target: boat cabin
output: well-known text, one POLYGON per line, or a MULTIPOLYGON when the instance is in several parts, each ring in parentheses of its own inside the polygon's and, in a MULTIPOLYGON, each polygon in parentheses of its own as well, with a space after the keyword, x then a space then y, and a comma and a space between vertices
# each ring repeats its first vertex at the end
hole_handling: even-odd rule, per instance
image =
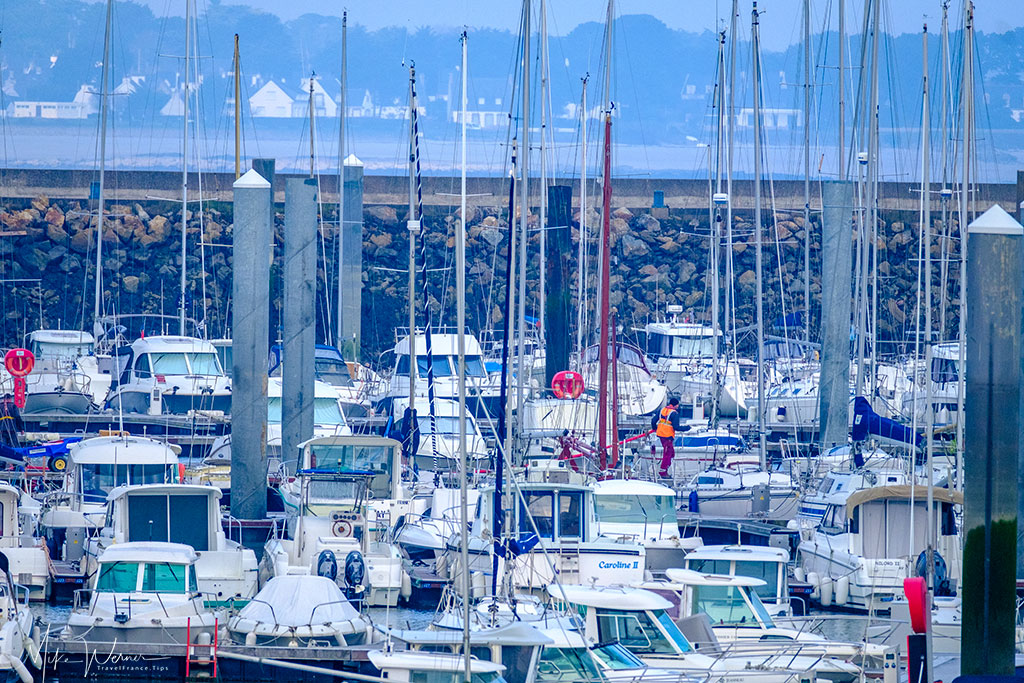
POLYGON ((597 534, 612 537, 630 536, 641 541, 659 540, 679 535, 677 512, 675 506, 675 492, 670 488, 656 483, 634 480, 611 479, 595 483, 593 489, 597 534))
MULTIPOLYGON (((370 650, 368 654, 371 663, 379 670, 381 677, 397 683, 464 683, 466 663, 462 655, 450 655, 405 651, 370 650)), ((506 669, 503 665, 471 657, 470 666, 472 683, 505 683, 502 673, 506 669)))
POLYGON ((117 349, 115 362, 117 378, 107 402, 108 408, 150 414, 186 414, 191 410, 214 410, 230 413, 230 380, 223 370, 216 348, 209 342, 191 337, 165 335, 140 338, 117 349))
POLYGON ((223 545, 224 532, 221 523, 220 500, 222 492, 215 487, 179 484, 158 484, 139 486, 120 486, 109 494, 109 511, 104 535, 109 535, 114 545, 136 542, 171 542, 190 546, 200 553, 217 549, 223 545))
POLYGON ((145 437, 123 434, 115 436, 101 436, 85 439, 70 446, 70 458, 65 490, 71 494, 73 507, 76 501, 105 505, 109 493, 118 486, 124 486, 175 482, 179 480, 178 447, 145 437))
MULTIPOLYGON (((354 383, 348 366, 341 353, 336 347, 322 344, 316 344, 314 354, 314 375, 316 379, 333 386, 352 387, 354 383)), ((283 369, 283 348, 280 344, 276 344, 270 348, 269 369, 269 376, 274 377, 281 377, 283 369)))
POLYGON ((698 548, 688 553, 684 561, 684 568, 702 574, 723 575, 753 579, 755 583, 747 584, 774 615, 789 613, 788 565, 790 558, 789 552, 783 548, 767 546, 735 545, 712 545, 698 548))
POLYGON ((85 332, 65 330, 35 330, 26 336, 26 346, 32 353, 38 363, 46 360, 74 361, 83 356, 91 355, 95 348, 95 341, 92 335, 85 332))
MULTIPOLYGON (((716 353, 715 332, 712 327, 697 323, 674 322, 649 323, 644 330, 647 338, 647 355, 653 360, 663 357, 694 359, 712 359, 716 353)), ((721 338, 721 331, 717 335, 721 338)))
MULTIPOLYGON (((748 576, 715 574, 679 568, 667 570, 668 581, 663 584, 664 588, 674 592, 679 601, 679 619, 703 613, 707 615, 720 640, 733 640, 740 636, 732 632, 739 628, 760 631, 776 628, 770 612, 757 594, 757 589, 764 587, 766 581, 748 576)), ((643 586, 652 590, 656 584, 652 582, 643 586)))
POLYGON ((151 542, 137 542, 114 545, 105 550, 98 560, 98 568, 93 589, 97 593, 151 593, 189 595, 198 594, 197 576, 194 565, 197 559, 196 551, 187 545, 173 543, 151 542))

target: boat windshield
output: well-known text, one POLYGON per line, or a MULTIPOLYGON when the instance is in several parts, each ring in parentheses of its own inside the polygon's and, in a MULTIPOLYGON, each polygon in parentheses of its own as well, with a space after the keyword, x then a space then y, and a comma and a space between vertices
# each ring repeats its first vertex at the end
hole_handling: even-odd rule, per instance
POLYGON ((638 657, 620 644, 618 642, 595 646, 591 650, 597 657, 607 668, 615 670, 642 668, 646 666, 638 657))
POLYGON ((770 561, 736 561, 736 575, 757 578, 765 581, 767 585, 751 587, 751 592, 756 594, 762 598, 774 601, 778 599, 779 570, 782 563, 770 561))
POLYGON ((693 593, 693 612, 704 612, 709 616, 713 625, 752 626, 759 626, 754 614, 744 599, 741 591, 737 586, 723 585, 696 585, 692 587, 693 593))
POLYGON ((671 350, 669 355, 674 357, 691 358, 709 358, 714 356, 715 347, 713 337, 705 337, 671 336, 671 350))
MULTIPOLYGON (((457 437, 459 433, 459 421, 457 416, 434 416, 433 421, 434 433, 441 435, 457 437)), ((419 415, 419 427, 421 434, 421 438, 429 436, 431 432, 432 421, 430 415, 419 415)), ((476 433, 475 422, 467 415, 466 426, 467 424, 467 434, 472 435, 476 433)))
POLYGON ((599 637, 601 641, 617 641, 636 654, 674 654, 691 650, 689 644, 664 610, 658 610, 653 613, 659 624, 666 628, 664 632, 653 622, 649 613, 645 611, 625 611, 605 609, 598 609, 597 616, 599 637))
MULTIPOLYGON (((470 377, 486 377, 486 373, 483 362, 481 357, 477 355, 468 355, 465 357, 466 365, 466 374, 470 377)), ((456 357, 454 364, 456 371, 458 371, 457 359, 456 357)))
POLYGON ((187 565, 164 563, 148 563, 144 565, 142 579, 142 592, 183 593, 186 589, 186 583, 187 565))
POLYGON ((189 375, 218 376, 223 375, 216 353, 208 352, 168 352, 148 354, 151 362, 152 372, 156 374, 167 375, 189 375))
POLYGON ((320 357, 315 359, 314 363, 316 378, 334 386, 352 386, 353 382, 347 365, 343 360, 335 358, 320 357))
POLYGON ((674 496, 637 495, 633 494, 614 495, 594 494, 594 500, 597 517, 600 522, 620 524, 658 525, 667 523, 671 525, 677 525, 674 496))
POLYGON ((596 665, 586 648, 574 648, 544 647, 538 666, 536 679, 537 683, 552 681, 599 681, 601 677, 596 665))
MULTIPOLYGON (((447 377, 454 375, 448 356, 432 356, 431 364, 434 378, 447 377)), ((428 365, 427 358, 422 355, 417 355, 417 377, 424 380, 428 377, 428 365)), ((398 357, 398 363, 396 369, 396 375, 408 375, 409 371, 409 356, 403 355, 398 357)))
POLYGON ((139 564, 126 562, 107 562, 100 564, 96 587, 96 592, 127 592, 136 591, 138 584, 138 574, 139 564))
MULTIPOLYGON (((338 401, 332 397, 319 397, 314 399, 314 425, 344 425, 344 419, 338 401)), ((283 401, 282 397, 268 397, 268 422, 275 424, 280 424, 282 420, 282 409, 283 401)))
POLYGON ((385 444, 344 444, 311 444, 305 457, 308 468, 313 470, 340 474, 353 473, 364 473, 371 475, 369 487, 373 497, 378 499, 391 497, 391 486, 392 464, 394 456, 393 447, 385 444))
POLYGON ((77 465, 81 478, 81 491, 87 498, 94 497, 105 502, 106 496, 115 486, 164 483, 174 480, 175 464, 94 464, 89 463, 77 465))
POLYGON ((31 350, 34 356, 38 359, 76 359, 82 356, 91 355, 93 352, 93 344, 89 343, 59 343, 34 341, 31 345, 31 350))

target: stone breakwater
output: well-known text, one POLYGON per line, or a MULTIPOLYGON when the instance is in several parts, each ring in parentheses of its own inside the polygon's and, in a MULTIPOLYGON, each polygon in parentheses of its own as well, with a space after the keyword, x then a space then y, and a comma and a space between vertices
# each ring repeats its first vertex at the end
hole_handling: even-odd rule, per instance
MULTIPOLYGON (((39 197, 0 209, 0 318, 6 347, 20 343, 25 333, 39 327, 92 329, 97 222, 88 202, 39 197)), ((620 207, 611 214, 611 307, 626 338, 670 305, 680 305, 692 320, 707 321, 711 306, 708 212, 675 210, 661 217, 620 207)), ((108 204, 102 230, 103 305, 105 312, 176 314, 179 300, 181 257, 181 211, 168 201, 108 204)), ((394 345, 394 328, 408 324, 408 234, 404 209, 377 204, 366 208, 363 241, 363 358, 373 361, 394 345)), ((204 322, 208 337, 230 336, 232 205, 215 202, 187 215, 186 306, 190 317, 204 322)), ((821 289, 819 224, 805 225, 802 212, 782 211, 767 215, 764 236, 764 300, 769 332, 774 319, 804 308, 804 240, 810 231, 812 340, 816 338, 821 289)), ((877 240, 878 337, 892 344, 881 347, 882 353, 904 351, 914 336, 918 277, 919 225, 881 220, 877 240)), ((507 210, 475 206, 468 214, 467 324, 475 330, 501 327, 506 284, 507 210)), ((437 324, 455 325, 454 233, 458 211, 426 218, 423 232, 429 281, 426 294, 437 324)), ((736 327, 754 323, 756 278, 752 212, 740 211, 734 215, 732 261, 736 327)), ((320 340, 333 315, 335 292, 324 282, 335 283, 336 217, 325 207, 318 264, 317 327, 320 340)), ((281 317, 281 266, 283 210, 276 211, 271 284, 271 338, 276 341, 281 317)), ((527 315, 538 315, 539 232, 537 215, 530 214, 527 315)), ((593 311, 599 212, 588 212, 589 305, 593 311)), ((574 312, 576 304, 579 211, 573 217, 570 261, 574 312)), ((933 238, 934 284, 940 285, 941 242, 933 238)), ((956 330, 956 299, 949 296, 944 329, 956 330)), ((956 294, 957 266, 949 267, 948 293, 956 294)), ((953 222, 949 251, 956 255, 958 228, 953 222)), ((752 339, 741 334, 740 345, 749 349, 752 339)), ((936 221, 932 232, 942 234, 942 225, 936 221)), ((424 292, 416 281, 421 307, 424 292)), ((723 281, 727 263, 723 247, 723 281)))

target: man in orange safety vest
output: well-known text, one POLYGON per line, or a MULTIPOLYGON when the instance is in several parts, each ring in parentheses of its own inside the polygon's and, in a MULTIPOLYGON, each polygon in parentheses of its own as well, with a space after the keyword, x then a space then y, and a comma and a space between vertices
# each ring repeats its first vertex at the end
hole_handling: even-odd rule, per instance
POLYGON ((662 458, 660 466, 660 477, 668 477, 671 464, 674 457, 674 441, 676 432, 680 430, 678 407, 679 402, 678 398, 672 397, 661 411, 656 427, 656 435, 660 440, 662 447, 662 458))

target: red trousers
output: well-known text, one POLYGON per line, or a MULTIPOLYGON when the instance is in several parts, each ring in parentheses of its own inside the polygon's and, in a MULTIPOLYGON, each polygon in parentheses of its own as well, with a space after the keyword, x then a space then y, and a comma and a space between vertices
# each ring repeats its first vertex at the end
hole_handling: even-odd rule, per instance
POLYGON ((662 445, 662 458, 660 468, 660 474, 663 476, 668 476, 668 469, 671 465, 674 455, 674 437, 660 436, 659 438, 662 445))

